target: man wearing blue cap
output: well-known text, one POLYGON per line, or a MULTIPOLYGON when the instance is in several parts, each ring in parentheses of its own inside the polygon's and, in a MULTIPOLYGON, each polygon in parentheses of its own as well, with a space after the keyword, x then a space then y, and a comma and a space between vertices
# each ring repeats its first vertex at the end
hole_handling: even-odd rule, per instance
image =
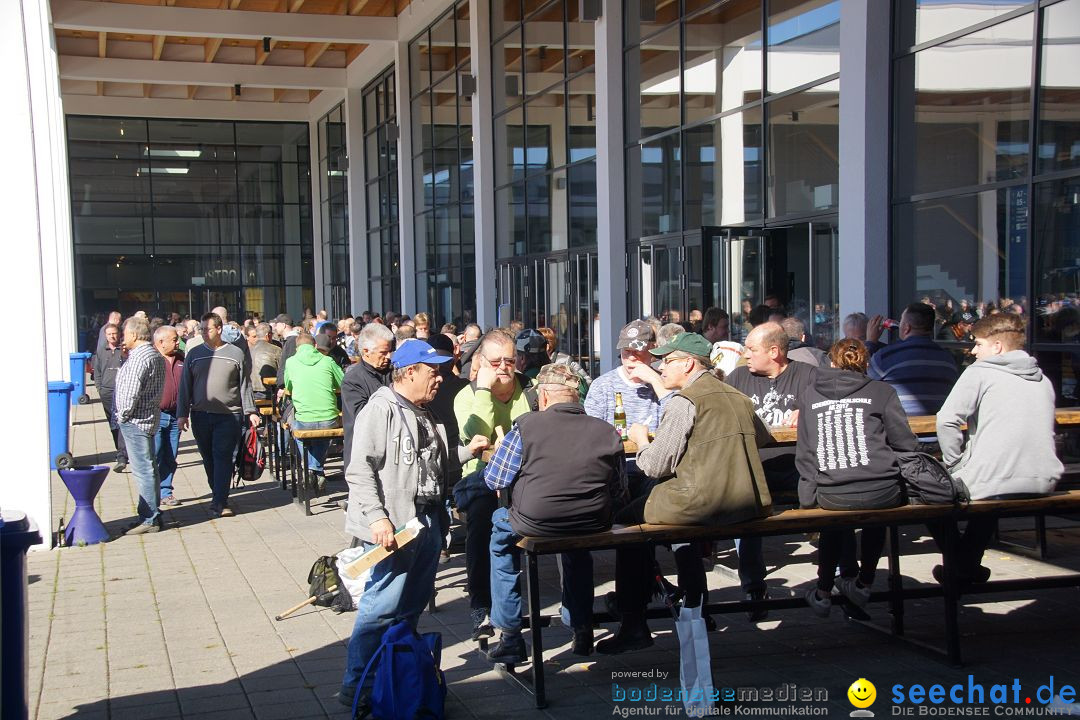
MULTIPOLYGON (((475 435, 466 446, 450 447, 445 427, 427 408, 443 379, 437 365, 452 360, 421 340, 412 340, 400 346, 392 358, 392 386, 379 388, 356 417, 349 463, 345 476, 350 490, 344 530, 363 542, 365 549, 381 545, 395 552, 372 568, 358 604, 357 615, 347 654, 347 663, 339 700, 350 707, 363 672, 379 645, 383 633, 391 624, 405 619, 415 627, 434 590, 434 582, 445 531, 443 516, 447 471, 480 454, 490 443, 485 436, 475 435), (407 545, 397 550, 394 532, 416 516, 425 528, 407 545)), ((368 692, 375 677, 369 672, 364 689, 368 692)))

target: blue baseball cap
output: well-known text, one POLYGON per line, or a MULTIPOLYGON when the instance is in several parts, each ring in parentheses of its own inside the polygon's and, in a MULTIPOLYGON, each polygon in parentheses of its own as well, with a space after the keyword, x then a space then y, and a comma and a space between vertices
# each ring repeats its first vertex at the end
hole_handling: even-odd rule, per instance
POLYGON ((426 341, 415 339, 411 339, 399 346, 392 356, 392 365, 395 370, 419 363, 430 364, 439 364, 453 360, 453 358, 441 354, 426 341))

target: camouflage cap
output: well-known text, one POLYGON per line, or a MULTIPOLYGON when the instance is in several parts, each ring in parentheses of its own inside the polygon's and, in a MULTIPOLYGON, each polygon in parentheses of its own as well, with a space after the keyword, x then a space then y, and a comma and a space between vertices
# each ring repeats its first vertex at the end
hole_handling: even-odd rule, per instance
POLYGON ((552 363, 543 366, 537 376, 536 381, 538 385, 559 385, 575 389, 579 388, 579 378, 568 366, 563 364, 552 363))

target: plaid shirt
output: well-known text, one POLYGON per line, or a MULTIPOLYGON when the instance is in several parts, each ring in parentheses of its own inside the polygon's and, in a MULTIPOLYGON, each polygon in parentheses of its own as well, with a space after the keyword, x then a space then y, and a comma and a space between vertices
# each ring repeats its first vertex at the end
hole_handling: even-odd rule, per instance
POLYGON ((118 422, 133 424, 146 433, 151 433, 158 427, 160 416, 160 401, 164 390, 165 376, 164 359, 152 343, 144 343, 132 350, 118 372, 114 397, 115 412, 118 422))
POLYGON ((484 473, 485 484, 493 490, 501 490, 512 484, 520 472, 522 461, 523 444, 518 427, 514 425, 510 432, 505 435, 486 467, 484 473))

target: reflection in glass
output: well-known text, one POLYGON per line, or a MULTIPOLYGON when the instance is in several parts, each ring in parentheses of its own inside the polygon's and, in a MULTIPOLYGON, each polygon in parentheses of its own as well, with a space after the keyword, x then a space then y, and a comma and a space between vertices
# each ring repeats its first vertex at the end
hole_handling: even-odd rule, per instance
MULTIPOLYGON (((367 181, 367 200, 366 211, 368 227, 372 231, 367 234, 368 274, 371 284, 370 309, 384 313, 401 307, 398 256, 398 204, 397 143, 390 130, 396 126, 396 107, 393 103, 395 76, 392 66, 363 91, 365 114, 365 161, 367 181), (367 112, 369 107, 375 107, 374 113, 367 112)), ((425 194, 425 202, 430 202, 431 194, 425 194)))
POLYGON ((633 184, 631 190, 640 194, 629 207, 630 217, 639 216, 640 238, 680 230, 681 226, 681 179, 679 134, 675 133, 641 145, 631 151, 628 162, 631 168, 629 176, 633 184))
POLYGON ((815 345, 820 349, 827 350, 835 340, 840 339, 839 293, 838 264, 839 260, 838 235, 838 225, 836 221, 811 222, 811 252, 812 272, 811 289, 813 294, 808 318, 801 318, 806 326, 807 334, 812 337, 815 345))
POLYGON ((990 304, 1005 309, 1026 306, 1028 293, 1026 276, 1029 236, 1029 211, 1026 185, 997 190, 894 206, 893 259, 893 308, 901 308, 913 301, 929 302, 937 308, 939 316, 937 336, 941 339, 956 340, 949 332, 957 313, 968 307, 983 315, 990 304))
POLYGON ((983 22, 1032 4, 1030 0, 898 0, 897 5, 899 37, 898 48, 904 48, 925 43, 983 22))
POLYGON ((1037 160, 1039 173, 1080 168, 1080 75, 1077 71, 1080 65, 1080 0, 1067 0, 1044 9, 1040 103, 1040 118, 1037 160))
POLYGON ((679 99, 680 95, 679 26, 675 25, 627 52, 625 66, 627 102, 626 137, 629 142, 680 126, 679 99), (640 98, 639 102, 632 102, 633 98, 640 98))
POLYGON ((761 99, 761 15, 759 3, 728 3, 687 19, 685 24, 682 86, 684 97, 684 122, 689 123, 761 99))
POLYGON ((769 93, 778 93, 795 88, 839 72, 840 0, 825 2, 818 0, 769 0, 767 66, 769 93))
POLYGON ((768 105, 769 151, 769 215, 773 217, 831 209, 838 206, 839 104, 838 81, 832 81, 811 89, 775 100, 768 105))
MULTIPOLYGON (((1050 381, 1055 391, 1056 407, 1075 407, 1080 405, 1080 361, 1080 354, 1068 351, 1044 350, 1035 350, 1033 353, 1040 369, 1050 381)), ((1066 321, 1066 326, 1074 323, 1066 321)), ((1075 449, 1071 453, 1075 458, 1075 449)), ((1072 449, 1067 443, 1066 448, 1072 449)))
POLYGON ((1028 172, 1028 119, 1030 114, 1031 48, 1033 13, 921 51, 896 62, 895 142, 894 157, 896 195, 901 197, 1022 177, 1028 172))
POLYGON ((1080 343, 1080 264, 1077 260, 1080 256, 1080 178, 1071 178, 1036 185, 1035 224, 1036 248, 1034 266, 1037 323, 1035 327, 1036 341, 1080 343))

